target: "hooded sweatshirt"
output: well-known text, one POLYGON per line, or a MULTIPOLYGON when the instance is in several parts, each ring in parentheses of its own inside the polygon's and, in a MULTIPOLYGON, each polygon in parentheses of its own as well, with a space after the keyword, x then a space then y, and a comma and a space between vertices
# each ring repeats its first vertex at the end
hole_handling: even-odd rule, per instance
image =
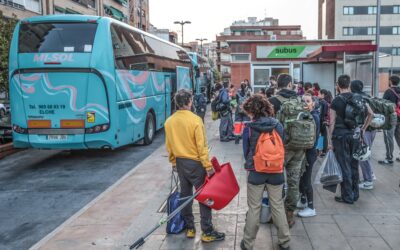
POLYGON ((275 129, 284 141, 283 127, 277 119, 269 117, 261 117, 247 124, 243 132, 243 149, 245 161, 245 169, 249 171, 248 182, 254 185, 261 185, 267 183, 273 185, 279 185, 283 184, 284 180, 283 173, 279 174, 271 174, 256 172, 255 170, 253 157, 255 153, 256 147, 260 134, 263 133, 271 132, 275 129))

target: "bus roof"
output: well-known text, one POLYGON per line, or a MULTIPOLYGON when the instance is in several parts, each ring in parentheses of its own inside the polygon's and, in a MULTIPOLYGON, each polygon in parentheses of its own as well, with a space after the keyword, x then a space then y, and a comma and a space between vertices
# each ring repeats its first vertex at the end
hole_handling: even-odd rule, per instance
POLYGON ((95 21, 93 20, 99 21, 100 19, 105 21, 109 23, 116 23, 120 25, 135 31, 142 34, 153 38, 162 42, 170 45, 180 49, 180 50, 185 51, 183 48, 178 45, 162 39, 152 34, 148 33, 129 25, 125 23, 112 18, 89 15, 71 14, 64 14, 60 15, 55 15, 37 16, 26 18, 20 21, 23 23, 24 22, 43 22, 66 21, 71 21, 80 22, 95 21))

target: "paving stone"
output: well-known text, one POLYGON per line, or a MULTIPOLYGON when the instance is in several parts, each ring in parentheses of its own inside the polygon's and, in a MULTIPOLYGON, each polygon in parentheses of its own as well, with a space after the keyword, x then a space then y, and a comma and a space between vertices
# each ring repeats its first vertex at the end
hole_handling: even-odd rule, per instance
POLYGON ((399 250, 400 248, 400 225, 374 225, 375 228, 387 243, 394 249, 399 250))
POLYGON ((346 237, 363 236, 379 236, 375 229, 373 228, 363 216, 359 215, 333 215, 334 218, 340 228, 340 229, 346 237))
POLYGON ((348 240, 353 250, 362 250, 369 249, 378 250, 376 249, 382 250, 391 249, 385 242, 381 237, 350 237, 352 238, 348 238, 348 240))
POLYGON ((325 223, 332 224, 336 223, 333 218, 332 215, 328 214, 328 215, 321 214, 323 215, 318 214, 318 210, 317 212, 317 216, 305 218, 301 218, 301 219, 303 222, 304 223, 325 223))
MULTIPOLYGON (((311 242, 313 249, 323 250, 328 249, 326 250, 337 249, 344 250, 351 249, 346 239, 343 235, 339 228, 337 224, 315 223, 305 223, 304 225, 311 242)), ((312 248, 307 248, 310 249, 312 248)))
POLYGON ((400 225, 400 219, 395 216, 391 215, 365 215, 365 217, 369 222, 371 224, 386 225, 384 224, 391 225, 400 225))

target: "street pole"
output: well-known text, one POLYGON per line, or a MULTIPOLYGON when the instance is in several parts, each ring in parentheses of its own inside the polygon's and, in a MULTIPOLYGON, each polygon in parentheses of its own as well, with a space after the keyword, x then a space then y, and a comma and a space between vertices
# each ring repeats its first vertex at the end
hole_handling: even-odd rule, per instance
POLYGON ((181 26, 182 41, 181 42, 182 48, 184 45, 184 27, 182 27, 186 24, 191 24, 191 22, 189 21, 175 21, 174 24, 180 24, 181 26))
POLYGON ((393 73, 393 58, 394 54, 393 53, 394 45, 392 45, 391 56, 391 62, 390 73, 390 77, 393 73))
POLYGON ((200 50, 201 48, 201 53, 200 53, 202 57, 203 55, 203 41, 207 41, 209 39, 205 38, 199 38, 201 39, 197 39, 195 40, 200 41, 201 45, 200 50))
POLYGON ((140 14, 139 19, 139 27, 140 25, 139 29, 142 29, 143 25, 142 27, 142 0, 140 0, 139 3, 139 16, 140 14))
POLYGON ((376 40, 375 38, 376 49, 377 49, 375 53, 375 68, 374 77, 375 81, 374 88, 374 96, 377 97, 378 97, 379 93, 378 94, 379 88, 379 60, 380 40, 380 22, 381 4, 381 0, 377 0, 377 4, 376 23, 376 40))

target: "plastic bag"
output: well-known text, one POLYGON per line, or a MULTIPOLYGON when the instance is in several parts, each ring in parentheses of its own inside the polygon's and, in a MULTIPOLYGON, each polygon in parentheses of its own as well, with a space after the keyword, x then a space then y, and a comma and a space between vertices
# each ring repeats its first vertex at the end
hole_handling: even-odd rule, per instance
POLYGON ((331 150, 330 149, 322 165, 322 171, 320 176, 319 181, 322 185, 327 186, 337 185, 343 181, 343 178, 341 168, 338 162, 337 161, 333 151, 331 150))
POLYGON ((271 220, 272 216, 271 208, 269 204, 269 200, 268 195, 266 191, 264 191, 262 202, 261 210, 260 215, 260 222, 261 224, 265 224, 269 222, 271 220))

